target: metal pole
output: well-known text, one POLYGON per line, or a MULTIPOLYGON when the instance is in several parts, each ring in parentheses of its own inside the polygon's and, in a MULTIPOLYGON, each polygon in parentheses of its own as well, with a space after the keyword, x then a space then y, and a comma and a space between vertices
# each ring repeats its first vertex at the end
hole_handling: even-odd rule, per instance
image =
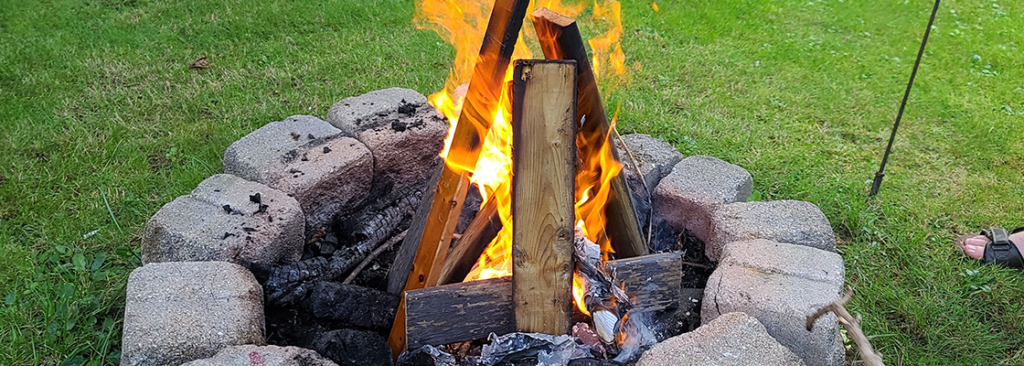
POLYGON ((910 78, 908 82, 904 96, 893 126, 890 138, 879 169, 876 173, 874 179, 869 195, 871 197, 876 195, 882 182, 884 175, 884 170, 893 145, 900 122, 923 54, 940 2, 940 0, 935 0, 935 2, 928 25, 925 32, 910 78))

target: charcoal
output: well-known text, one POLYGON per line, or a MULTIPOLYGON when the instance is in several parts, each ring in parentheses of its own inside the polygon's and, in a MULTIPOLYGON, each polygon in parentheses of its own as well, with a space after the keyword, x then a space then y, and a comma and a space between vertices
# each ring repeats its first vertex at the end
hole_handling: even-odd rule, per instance
POLYGON ((355 268, 362 259, 361 257, 333 257, 329 259, 322 257, 316 257, 272 268, 267 280, 263 284, 266 301, 269 305, 281 306, 294 305, 299 303, 307 297, 315 282, 334 280, 355 268))
POLYGON ((346 285, 333 282, 321 281, 314 285, 311 295, 303 304, 316 318, 342 322, 351 326, 385 332, 391 328, 399 302, 399 297, 384 292, 355 285, 346 285))
POLYGON ((324 333, 314 341, 311 348, 316 351, 322 356, 331 360, 341 366, 374 366, 378 365, 385 366, 393 365, 391 350, 383 337, 375 332, 346 329, 341 329, 324 333))
POLYGON ((422 188, 418 186, 413 186, 393 192, 390 196, 394 198, 383 200, 386 204, 382 205, 372 205, 363 210, 365 213, 347 221, 347 238, 349 242, 357 243, 352 247, 358 256, 365 257, 399 229, 400 224, 412 215, 419 205, 422 195, 422 188))

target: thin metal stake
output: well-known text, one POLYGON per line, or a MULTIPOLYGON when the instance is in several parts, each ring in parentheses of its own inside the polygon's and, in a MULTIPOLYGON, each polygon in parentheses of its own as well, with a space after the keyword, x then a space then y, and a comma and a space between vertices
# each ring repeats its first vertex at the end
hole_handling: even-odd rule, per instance
POLYGON ((877 171, 868 197, 874 197, 878 192, 884 176, 884 171, 904 110, 926 45, 940 2, 940 0, 935 0, 935 2, 928 25, 925 32, 907 87, 892 129, 891 135, 878 172, 877 171))

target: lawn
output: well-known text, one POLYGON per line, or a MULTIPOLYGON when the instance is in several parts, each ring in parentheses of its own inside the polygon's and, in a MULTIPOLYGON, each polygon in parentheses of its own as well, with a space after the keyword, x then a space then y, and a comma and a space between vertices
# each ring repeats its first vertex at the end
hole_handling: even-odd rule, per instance
MULTIPOLYGON (((891 365, 1024 364, 1024 273, 969 262, 953 248, 953 237, 989 225, 1024 226, 1024 2, 1003 0, 948 0, 942 4, 903 121, 880 195, 866 198, 933 4, 926 0, 871 2, 844 0, 659 0, 656 12, 647 1, 623 3, 623 45, 631 79, 607 95, 610 105, 621 104, 620 130, 652 134, 671 143, 686 154, 712 155, 747 168, 755 178, 755 199, 796 199, 817 203, 833 223, 847 267, 847 282, 858 292, 851 303, 876 347, 891 365)), ((126 278, 140 263, 137 255, 143 224, 160 207, 220 170, 222 152, 232 141, 265 124, 299 113, 324 117, 331 104, 344 97, 398 85, 428 94, 442 87, 454 50, 431 32, 412 27, 413 1, 302 1, 0 0, 0 136, 5 150, 0 159, 0 365, 117 364, 126 278), (213 63, 208 70, 189 70, 188 63, 205 54, 213 63)))

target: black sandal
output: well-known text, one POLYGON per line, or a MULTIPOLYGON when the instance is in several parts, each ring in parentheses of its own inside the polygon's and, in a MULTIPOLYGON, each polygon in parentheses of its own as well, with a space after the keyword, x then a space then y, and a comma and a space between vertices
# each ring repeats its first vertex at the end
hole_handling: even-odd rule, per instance
POLYGON ((990 241, 985 248, 982 259, 983 263, 1002 265, 1011 268, 1020 269, 1024 269, 1024 259, 1014 243, 1009 239, 1009 235, 1019 232, 1024 231, 1024 227, 1017 228, 1008 233, 1005 228, 992 226, 987 230, 983 230, 981 234, 987 237, 990 241))

